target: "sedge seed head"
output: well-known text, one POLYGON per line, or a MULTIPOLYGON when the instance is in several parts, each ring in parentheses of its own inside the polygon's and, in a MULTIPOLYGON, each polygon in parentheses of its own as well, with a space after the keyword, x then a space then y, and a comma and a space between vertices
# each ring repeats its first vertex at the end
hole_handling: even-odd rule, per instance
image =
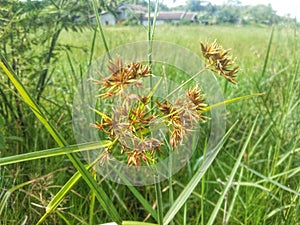
POLYGON ((225 79, 234 84, 238 84, 235 78, 239 68, 230 54, 229 55, 230 51, 229 49, 226 50, 220 45, 215 41, 211 44, 206 44, 200 43, 202 55, 206 58, 208 62, 207 67, 221 76, 223 76, 225 79))

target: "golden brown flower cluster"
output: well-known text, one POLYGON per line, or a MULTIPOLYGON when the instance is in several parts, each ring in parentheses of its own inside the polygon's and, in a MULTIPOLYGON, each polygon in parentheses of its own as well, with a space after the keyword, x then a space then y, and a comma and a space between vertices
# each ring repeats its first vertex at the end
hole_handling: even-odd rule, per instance
POLYGON ((170 144, 173 149, 180 143, 184 140, 184 136, 188 133, 192 131, 192 128, 196 126, 199 120, 205 122, 203 114, 203 109, 207 106, 204 102, 204 97, 201 93, 201 89, 198 87, 194 87, 196 88, 186 90, 186 94, 185 99, 181 100, 178 98, 174 105, 170 104, 166 99, 163 103, 156 102, 160 110, 166 118, 167 124, 169 128, 170 132, 170 144))
POLYGON ((204 45, 202 42, 200 43, 203 56, 208 60, 208 63, 207 68, 208 68, 222 76, 227 80, 234 84, 238 83, 237 82, 235 78, 239 68, 236 64, 231 55, 229 55, 230 50, 224 50, 223 47, 218 44, 217 45, 216 39, 212 44, 208 44, 204 45))
POLYGON ((141 84, 140 78, 146 77, 151 75, 149 66, 140 64, 141 63, 131 63, 127 65, 124 66, 122 62, 118 57, 115 61, 110 61, 108 67, 109 71, 111 72, 111 76, 108 77, 102 81, 100 81, 96 80, 95 82, 102 86, 106 91, 105 93, 100 95, 100 97, 104 97, 105 98, 114 96, 123 90, 128 85, 133 85, 140 86, 141 84))
MULTIPOLYGON (((153 90, 147 95, 132 94, 125 91, 129 86, 133 86, 137 89, 142 88, 136 93, 144 93, 143 86, 143 79, 152 75, 149 66, 138 63, 123 64, 121 60, 117 60, 109 62, 108 69, 111 75, 100 81, 94 81, 101 86, 99 97, 105 102, 109 96, 118 103, 109 110, 106 109, 106 114, 99 111, 95 110, 100 116, 100 120, 91 125, 112 141, 112 145, 106 149, 106 153, 101 160, 108 160, 110 154, 115 154, 122 158, 127 156, 127 166, 134 165, 138 167, 145 163, 146 165, 153 164, 157 159, 158 153, 162 156, 169 145, 173 150, 182 144, 191 133, 195 131, 195 127, 201 122, 206 122, 206 118, 203 114, 207 109, 207 105, 202 91, 199 86, 185 90, 185 94, 178 97, 173 104, 167 99, 152 98, 153 90), (159 126, 157 122, 165 124, 167 132, 163 140, 159 140, 152 136, 152 126, 159 126)), ((229 54, 229 50, 225 50, 215 42, 214 43, 205 45, 201 43, 201 49, 203 56, 209 61, 205 69, 209 69, 224 77, 229 81, 235 84, 238 82, 235 79, 238 68, 232 58, 229 54)))

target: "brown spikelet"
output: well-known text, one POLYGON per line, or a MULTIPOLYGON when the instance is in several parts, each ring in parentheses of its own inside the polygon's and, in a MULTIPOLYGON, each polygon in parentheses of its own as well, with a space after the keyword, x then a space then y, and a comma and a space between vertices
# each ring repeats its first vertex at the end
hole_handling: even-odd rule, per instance
POLYGON ((151 75, 150 72, 150 67, 146 65, 142 65, 141 63, 133 63, 133 62, 127 65, 123 65, 122 61, 118 58, 113 61, 109 61, 108 69, 111 73, 111 75, 103 80, 99 81, 100 80, 96 80, 95 82, 103 87, 106 91, 105 93, 98 95, 103 98, 112 97, 116 95, 121 91, 128 85, 132 85, 141 86, 141 83, 140 78, 146 77, 151 75))
POLYGON ((200 43, 202 54, 207 60, 208 62, 208 68, 215 72, 221 76, 223 76, 225 79, 234 84, 238 84, 235 78, 239 68, 236 64, 232 57, 229 53, 230 53, 230 50, 224 50, 223 47, 218 44, 217 45, 216 39, 212 44, 208 44, 204 45, 202 42, 200 43))

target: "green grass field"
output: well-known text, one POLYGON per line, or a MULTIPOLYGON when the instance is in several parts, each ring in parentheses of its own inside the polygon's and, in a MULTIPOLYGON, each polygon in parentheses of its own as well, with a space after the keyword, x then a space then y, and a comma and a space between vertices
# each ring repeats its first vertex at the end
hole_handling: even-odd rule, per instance
MULTIPOLYGON (((158 224, 159 219, 155 218, 157 208, 161 207, 158 213, 162 213, 164 221, 174 225, 215 224, 259 225, 284 224, 295 225, 300 224, 300 72, 300 32, 299 27, 237 26, 178 26, 164 25, 156 27, 154 40, 170 42, 186 48, 200 56, 200 41, 212 43, 215 39, 226 49, 230 48, 240 68, 237 78, 238 85, 230 84, 220 77, 216 76, 226 100, 257 93, 263 93, 263 95, 241 100, 226 105, 226 130, 232 129, 212 164, 192 189, 189 183, 197 174, 199 166, 198 160, 203 153, 203 147, 207 138, 204 133, 188 164, 171 178, 158 184, 133 188, 106 180, 93 171, 91 173, 101 189, 105 192, 123 221, 137 221, 158 224), (182 192, 188 193, 186 200, 182 198, 176 201, 182 192), (161 196, 156 196, 158 187, 162 189, 161 196), (181 206, 177 212, 176 203, 181 206), (153 212, 147 207, 154 208, 153 212)), ((30 224, 36 224, 45 214, 46 207, 53 198, 77 171, 71 158, 63 155, 53 157, 39 158, 29 161, 4 165, 0 158, 0 224, 21 224, 25 219, 30 224)), ((97 35, 95 49, 91 50, 94 31, 86 29, 81 33, 63 31, 58 43, 71 46, 71 50, 66 52, 61 50, 59 60, 51 65, 53 72, 40 103, 41 110, 61 136, 71 145, 76 144, 72 128, 72 105, 76 88, 87 72, 90 58, 94 61, 106 53, 101 38, 97 35)), ((59 201, 59 205, 50 213, 42 224, 100 224, 113 221, 112 213, 107 213, 103 203, 99 203, 96 191, 92 191, 84 179, 79 179, 69 192, 59 201)), ((27 100, 20 100, 26 124, 25 136, 16 121, 0 129, 3 133, 6 141, 5 148, 0 151, 1 158, 59 147, 45 127, 46 122, 42 124, 29 109, 27 100)), ((147 28, 139 26, 133 27, 103 27, 110 50, 128 43, 147 40, 147 28)), ((29 93, 33 95, 34 87, 24 73, 20 80, 29 93)), ((4 91, 9 93, 18 91, 8 86, 4 91)), ((0 77, 3 84, 6 76, 1 69, 0 77)), ((143 223, 123 222, 131 225, 143 223)))

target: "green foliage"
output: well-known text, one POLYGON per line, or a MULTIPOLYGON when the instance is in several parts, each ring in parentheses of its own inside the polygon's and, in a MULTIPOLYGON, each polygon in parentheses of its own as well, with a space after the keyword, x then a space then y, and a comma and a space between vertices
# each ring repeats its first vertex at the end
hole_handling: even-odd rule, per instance
POLYGON ((253 5, 242 5, 238 3, 231 2, 220 6, 209 4, 203 7, 202 12, 200 12, 200 20, 207 20, 211 23, 215 23, 219 24, 226 23, 230 23, 235 24, 241 22, 244 24, 266 24, 268 25, 277 24, 281 22, 288 23, 293 23, 294 21, 293 19, 284 17, 278 16, 274 10, 273 10, 271 5, 264 5, 260 4, 252 6, 253 5))
MULTIPOLYGON (((228 105, 227 116, 228 127, 238 121, 232 130, 230 137, 224 144, 212 166, 201 164, 201 157, 205 148, 205 139, 199 142, 199 148, 191 158, 189 164, 168 181, 161 183, 162 194, 159 198, 164 204, 164 221, 176 224, 226 224, 299 224, 299 191, 300 130, 299 123, 300 106, 299 95, 300 91, 299 74, 299 27, 276 26, 273 31, 268 27, 249 26, 245 27, 216 26, 204 27, 184 26, 157 26, 155 32, 155 39, 172 42, 195 51, 199 50, 199 40, 219 40, 223 46, 230 47, 238 59, 241 69, 238 79, 239 88, 223 87, 227 99, 252 93, 265 92, 261 97, 228 105)), ((21 224, 24 220, 31 224, 36 224, 44 214, 44 224, 99 224, 113 220, 97 200, 91 201, 95 196, 85 182, 80 180, 81 175, 62 154, 75 152, 77 147, 53 148, 57 146, 46 130, 36 120, 32 113, 24 103, 14 87, 0 70, 0 140, 1 162, 19 160, 23 162, 0 167, 1 224, 21 224), (1 141, 5 143, 5 147, 1 149, 1 141), (47 149, 37 154, 40 149, 47 149), (26 163, 28 159, 36 159, 26 163)), ((90 62, 105 53, 105 49, 92 29, 85 29, 84 24, 72 27, 71 18, 60 13, 67 12, 67 5, 59 9, 52 5, 53 1, 30 1, 35 11, 31 11, 18 1, 2 1, 1 6, 1 15, 5 15, 1 29, 1 53, 7 57, 18 78, 27 91, 37 99, 36 87, 43 70, 48 67, 45 88, 40 97, 40 109, 54 126, 69 143, 74 143, 71 126, 72 112, 72 102, 74 89, 87 70, 90 62), (57 38, 49 63, 45 66, 45 60, 53 37, 57 38), (45 20, 52 15, 53 26, 45 20), (61 29, 59 35, 55 36, 56 32, 61 29), (64 26, 60 18, 64 18, 64 26), (81 28, 84 32, 78 33, 81 28)), ((105 192, 124 221, 123 224, 147 224, 139 221, 146 220, 153 224, 156 223, 158 215, 152 207, 156 201, 154 186, 142 187, 128 187, 107 181, 92 172, 97 184, 92 188, 97 189, 99 185, 105 192)), ((104 29, 110 49, 129 42, 146 40, 146 30, 142 27, 118 27, 104 29)))

